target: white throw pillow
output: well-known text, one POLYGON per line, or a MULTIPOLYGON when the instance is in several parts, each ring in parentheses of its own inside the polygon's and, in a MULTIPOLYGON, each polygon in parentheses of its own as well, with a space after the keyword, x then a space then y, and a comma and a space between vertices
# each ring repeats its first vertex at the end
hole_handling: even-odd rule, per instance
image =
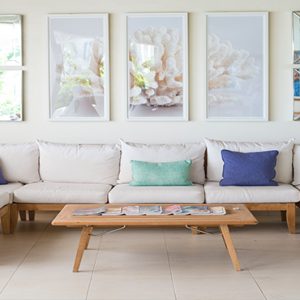
POLYGON ((265 143, 253 142, 240 142, 222 141, 206 139, 205 140, 207 148, 207 179, 210 181, 219 181, 222 179, 223 165, 223 161, 221 155, 221 150, 223 149, 240 152, 257 152, 261 151, 276 150, 280 152, 277 158, 277 162, 275 170, 276 174, 275 180, 282 183, 292 183, 292 168, 294 139, 284 142, 265 143))
POLYGON ((0 166, 2 170, 4 177, 7 181, 12 182, 32 183, 40 181, 39 170, 38 171, 39 153, 38 146, 34 143, 26 143, 22 144, 0 144, 0 166))
POLYGON ((204 143, 180 144, 151 144, 129 143, 121 140, 121 161, 119 178, 118 183, 129 183, 132 179, 131 160, 137 160, 151 162, 169 162, 190 159, 192 160, 191 173, 191 181, 199 184, 203 184, 205 180, 204 161, 204 157, 206 148, 204 143))
POLYGON ((93 145, 65 144, 53 143, 38 141, 40 152, 40 174, 43 181, 55 182, 78 183, 101 183, 115 185, 119 172, 120 151, 118 145, 93 145))

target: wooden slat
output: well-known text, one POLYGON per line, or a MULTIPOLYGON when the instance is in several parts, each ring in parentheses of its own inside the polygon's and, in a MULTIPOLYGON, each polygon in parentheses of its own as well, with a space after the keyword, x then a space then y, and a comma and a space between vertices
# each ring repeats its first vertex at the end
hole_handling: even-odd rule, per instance
POLYGON ((250 211, 282 211, 287 210, 288 204, 289 203, 272 203, 268 204, 264 203, 253 203, 249 204, 247 203, 246 205, 250 211))
POLYGON ((19 211, 25 210, 32 211, 61 211, 65 205, 66 204, 51 204, 33 203, 16 203, 17 207, 19 211))

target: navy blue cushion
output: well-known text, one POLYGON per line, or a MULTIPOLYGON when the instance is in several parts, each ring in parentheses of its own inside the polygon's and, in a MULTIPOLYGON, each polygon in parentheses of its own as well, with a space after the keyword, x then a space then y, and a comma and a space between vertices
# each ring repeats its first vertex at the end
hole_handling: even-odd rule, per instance
POLYGON ((276 186, 279 184, 273 180, 276 174, 275 169, 278 151, 274 150, 270 151, 255 152, 245 153, 237 152, 226 150, 222 150, 221 153, 224 164, 223 169, 223 178, 220 182, 220 186, 276 186))
POLYGON ((0 185, 3 185, 8 183, 5 179, 3 175, 1 168, 0 171, 0 185))

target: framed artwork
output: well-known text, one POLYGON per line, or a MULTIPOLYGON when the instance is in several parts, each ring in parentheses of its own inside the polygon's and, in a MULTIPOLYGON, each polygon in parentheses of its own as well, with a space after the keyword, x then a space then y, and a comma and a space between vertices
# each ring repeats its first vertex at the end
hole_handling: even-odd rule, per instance
POLYGON ((150 121, 188 121, 188 34, 187 13, 133 13, 126 15, 127 43, 127 120, 150 121))
POLYGON ((48 20, 49 56, 49 85, 50 111, 49 115, 52 120, 65 121, 105 121, 109 120, 109 51, 108 28, 108 14, 71 14, 67 15, 49 15, 48 20))
POLYGON ((22 15, 0 15, 0 121, 23 121, 23 74, 24 68, 22 60, 22 15))
POLYGON ((293 118, 295 121, 299 121, 300 119, 300 65, 299 68, 294 68, 293 71, 293 86, 294 104, 294 111, 293 118))
POLYGON ((293 19, 293 120, 296 121, 300 121, 300 11, 296 11, 292 13, 293 19))
POLYGON ((263 12, 239 13, 223 12, 225 13, 206 13, 206 119, 217 121, 268 121, 268 13, 263 12))

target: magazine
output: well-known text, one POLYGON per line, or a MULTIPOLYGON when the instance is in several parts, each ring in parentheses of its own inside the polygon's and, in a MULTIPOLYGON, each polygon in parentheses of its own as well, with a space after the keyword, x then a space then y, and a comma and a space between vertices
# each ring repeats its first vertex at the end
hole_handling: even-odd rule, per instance
POLYGON ((120 207, 108 207, 110 208, 106 208, 106 211, 101 215, 111 216, 115 216, 122 215, 122 208, 120 207))
POLYGON ((98 215, 102 215, 105 211, 106 210, 104 206, 101 206, 101 207, 89 209, 80 209, 74 210, 72 214, 75 216, 87 216, 98 215))
POLYGON ((182 208, 182 212, 183 214, 198 215, 207 215, 211 214, 211 212, 208 206, 183 206, 182 208))
POLYGON ((170 205, 165 207, 164 206, 163 213, 163 214, 168 215, 174 214, 182 212, 182 210, 180 205, 170 205))
POLYGON ((145 215, 158 215, 162 214, 162 210, 161 206, 157 205, 153 205, 155 206, 140 206, 140 214, 145 215))
POLYGON ((122 210, 122 214, 129 215, 141 215, 140 211, 140 207, 138 206, 125 206, 127 207, 123 207, 122 210))
POLYGON ((226 211, 224 207, 220 206, 218 207, 212 207, 210 208, 211 214, 212 215, 225 215, 226 213, 226 211))

